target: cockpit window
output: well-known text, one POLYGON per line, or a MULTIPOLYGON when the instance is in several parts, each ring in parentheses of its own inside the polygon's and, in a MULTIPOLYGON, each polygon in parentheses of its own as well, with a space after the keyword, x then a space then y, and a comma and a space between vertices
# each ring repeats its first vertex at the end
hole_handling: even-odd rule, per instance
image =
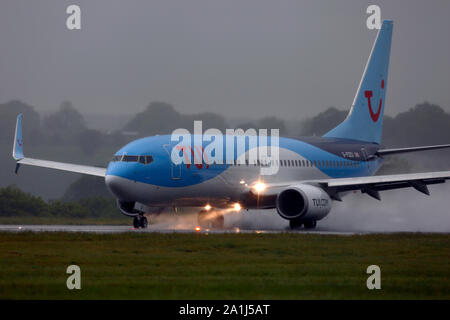
POLYGON ((114 155, 111 161, 116 162, 138 162, 142 164, 149 164, 153 162, 154 161, 152 156, 150 155, 139 155, 141 156, 135 155, 114 155))
POLYGON ((151 155, 147 155, 145 156, 139 156, 139 162, 143 164, 151 164, 149 163, 153 162, 153 157, 151 155))
POLYGON ((111 161, 116 162, 121 161, 122 156, 117 155, 113 156, 113 157, 111 161))
POLYGON ((122 160, 122 161, 129 162, 137 162, 138 158, 138 156, 129 155, 125 155, 122 160))

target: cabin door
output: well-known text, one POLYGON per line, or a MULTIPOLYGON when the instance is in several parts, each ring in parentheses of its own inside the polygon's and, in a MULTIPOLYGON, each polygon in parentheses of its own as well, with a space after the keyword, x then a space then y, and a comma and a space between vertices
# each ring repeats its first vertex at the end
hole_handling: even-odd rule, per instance
POLYGON ((172 149, 170 144, 166 144, 164 145, 163 146, 164 150, 167 152, 171 166, 170 173, 172 181, 173 180, 180 180, 181 178, 181 174, 182 164, 177 164, 179 165, 174 164, 171 160, 171 155, 172 149))

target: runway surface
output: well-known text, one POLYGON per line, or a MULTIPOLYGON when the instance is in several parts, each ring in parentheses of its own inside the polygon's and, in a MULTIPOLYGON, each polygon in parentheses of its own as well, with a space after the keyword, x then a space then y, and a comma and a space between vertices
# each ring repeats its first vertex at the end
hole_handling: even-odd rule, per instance
POLYGON ((314 230, 301 230, 279 229, 254 229, 228 228, 220 230, 214 229, 204 229, 196 230, 194 227, 190 228, 178 228, 162 227, 159 225, 151 225, 146 229, 135 229, 130 226, 96 225, 0 225, 0 232, 72 232, 105 234, 128 233, 126 232, 141 233, 189 233, 212 234, 231 234, 246 233, 265 234, 282 233, 305 234, 335 235, 350 236, 352 235, 398 233, 403 231, 391 231, 387 232, 379 231, 337 231, 322 229, 318 228, 314 230))
POLYGON ((109 234, 116 233, 136 232, 137 233, 206 233, 219 234, 228 233, 232 234, 241 233, 254 233, 258 234, 263 233, 288 233, 311 234, 344 235, 366 234, 371 232, 348 232, 319 230, 321 229, 310 231, 302 230, 294 231, 286 229, 287 230, 269 230, 249 229, 231 228, 220 230, 207 229, 195 230, 195 228, 185 229, 173 228, 162 228, 159 226, 154 226, 150 225, 147 229, 135 229, 129 226, 92 225, 0 225, 0 232, 70 232, 93 233, 109 234))

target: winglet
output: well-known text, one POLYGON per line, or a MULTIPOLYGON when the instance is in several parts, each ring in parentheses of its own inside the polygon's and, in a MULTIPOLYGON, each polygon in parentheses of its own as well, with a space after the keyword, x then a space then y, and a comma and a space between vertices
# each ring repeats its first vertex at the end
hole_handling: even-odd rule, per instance
POLYGON ((14 140, 12 156, 16 161, 24 158, 23 150, 22 129, 22 114, 17 115, 17 121, 16 126, 14 140))

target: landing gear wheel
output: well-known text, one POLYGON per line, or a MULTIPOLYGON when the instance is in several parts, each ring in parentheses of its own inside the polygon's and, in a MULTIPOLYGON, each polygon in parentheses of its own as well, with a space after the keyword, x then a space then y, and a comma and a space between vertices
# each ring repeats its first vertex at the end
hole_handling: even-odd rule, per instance
POLYGON ((219 214, 217 214, 217 215, 212 221, 212 227, 216 229, 223 229, 224 227, 224 216, 219 214))
POLYGON ((315 220, 311 220, 309 221, 305 221, 304 224, 305 229, 314 229, 316 227, 317 223, 315 220))
POLYGON ((143 229, 147 228, 148 224, 148 221, 146 217, 145 216, 137 215, 139 216, 135 216, 133 220, 133 227, 136 229, 143 228, 143 229))
POLYGON ((140 226, 141 228, 146 229, 148 225, 148 221, 146 217, 144 216, 141 217, 140 226))
POLYGON ((293 220, 289 220, 289 225, 291 230, 297 230, 301 228, 303 224, 304 223, 300 220, 296 219, 291 219, 293 220))
POLYGON ((200 227, 205 228, 209 226, 208 223, 208 218, 207 220, 208 212, 205 210, 201 210, 198 214, 197 218, 197 222, 200 227))
POLYGON ((140 218, 139 216, 135 216, 133 219, 133 227, 136 229, 140 228, 140 221, 139 217, 140 218))
POLYGON ((203 228, 207 228, 222 229, 224 228, 224 216, 214 211, 210 210, 211 211, 201 210, 198 214, 197 221, 199 226, 203 228))

